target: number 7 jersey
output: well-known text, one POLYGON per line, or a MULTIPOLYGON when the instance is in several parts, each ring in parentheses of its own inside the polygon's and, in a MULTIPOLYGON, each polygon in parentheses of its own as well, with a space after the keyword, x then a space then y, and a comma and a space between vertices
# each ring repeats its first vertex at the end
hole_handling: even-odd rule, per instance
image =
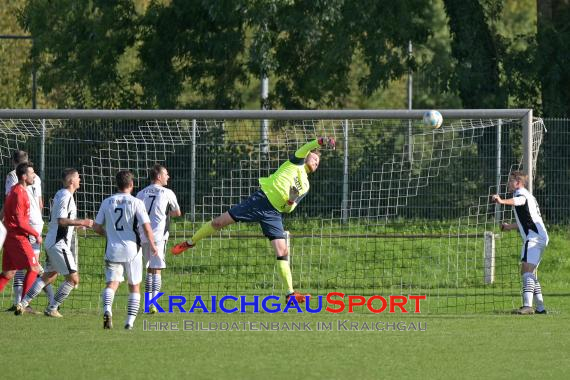
POLYGON ((117 193, 105 199, 102 203, 94 222, 105 227, 107 241, 106 246, 105 259, 112 262, 125 262, 130 261, 137 255, 140 244, 140 239, 138 230, 138 226, 147 223, 151 223, 143 202, 129 194, 123 193, 117 193))
MULTIPOLYGON (((169 213, 172 211, 178 211, 180 208, 176 196, 172 190, 155 184, 151 184, 142 190, 137 194, 137 198, 143 201, 150 219, 151 227, 153 231, 155 242, 167 241, 169 234, 169 213)), ((139 230, 143 244, 149 241, 142 232, 142 226, 139 226, 139 230)))

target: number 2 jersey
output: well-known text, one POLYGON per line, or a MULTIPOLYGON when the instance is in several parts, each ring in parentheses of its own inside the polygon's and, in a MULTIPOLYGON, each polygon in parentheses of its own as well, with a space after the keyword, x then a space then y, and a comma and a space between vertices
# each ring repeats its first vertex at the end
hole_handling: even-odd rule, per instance
POLYGON ((525 241, 531 238, 537 238, 547 244, 549 239, 536 199, 527 189, 522 188, 516 190, 513 194, 515 215, 521 236, 525 241))
POLYGON ((125 262, 130 261, 137 255, 140 244, 140 239, 138 231, 138 226, 150 222, 149 217, 142 201, 126 193, 118 193, 105 199, 102 203, 94 222, 105 227, 107 241, 106 246, 105 259, 112 262, 125 262))
MULTIPOLYGON (((153 231, 155 242, 167 241, 169 235, 169 213, 172 211, 178 211, 180 208, 175 195, 173 191, 167 188, 155 184, 151 184, 142 190, 137 194, 137 198, 141 200, 144 204, 150 219, 151 227, 153 231)), ((142 243, 147 243, 148 241, 142 230, 142 226, 139 226, 139 232, 142 243)))

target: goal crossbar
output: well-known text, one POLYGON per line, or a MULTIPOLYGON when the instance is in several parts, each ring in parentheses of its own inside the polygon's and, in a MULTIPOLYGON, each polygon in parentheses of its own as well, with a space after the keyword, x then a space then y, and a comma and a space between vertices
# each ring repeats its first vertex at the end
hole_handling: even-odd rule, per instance
MULTIPOLYGON (((5 119, 15 118, 22 119, 137 119, 218 119, 238 120, 249 119, 255 120, 270 119, 278 120, 338 119, 421 119, 427 110, 405 110, 395 109, 373 110, 87 110, 69 109, 65 110, 53 109, 1 109, 0 118, 5 119)), ((521 119, 528 115, 531 109, 441 109, 440 112, 444 118, 455 119, 496 119, 500 118, 521 119)))

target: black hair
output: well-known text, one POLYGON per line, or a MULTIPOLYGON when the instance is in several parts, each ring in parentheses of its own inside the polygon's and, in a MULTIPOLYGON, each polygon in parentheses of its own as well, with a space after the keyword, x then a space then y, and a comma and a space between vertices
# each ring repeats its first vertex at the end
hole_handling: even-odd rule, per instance
POLYGON ((28 162, 23 162, 17 165, 15 171, 19 182, 25 174, 26 175, 28 171, 28 168, 33 167, 32 163, 28 162))

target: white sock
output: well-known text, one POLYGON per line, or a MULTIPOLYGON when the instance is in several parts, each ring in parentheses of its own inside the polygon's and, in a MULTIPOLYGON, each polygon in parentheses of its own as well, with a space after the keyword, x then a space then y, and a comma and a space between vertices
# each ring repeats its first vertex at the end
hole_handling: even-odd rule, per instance
POLYGON ((46 285, 45 284, 41 277, 38 277, 30 289, 21 301, 22 306, 27 307, 32 300, 39 294, 46 285))
POLYGON ((523 303, 523 307, 532 307, 533 302, 533 298, 535 287, 535 278, 534 274, 529 272, 525 272, 522 276, 522 281, 523 303))
POLYGON ((152 293, 153 283, 153 274, 147 272, 145 278, 145 293, 152 293))
POLYGON ((68 297, 70 293, 74 288, 74 283, 66 281, 64 281, 60 286, 54 298, 53 302, 50 303, 49 308, 53 310, 58 308, 58 306, 62 304, 64 300, 68 297))
POLYGON ((54 292, 53 287, 51 284, 47 284, 43 289, 48 299, 48 304, 52 304, 54 300, 54 292))
POLYGON ((105 288, 102 293, 103 309, 104 313, 107 312, 111 314, 112 316, 112 308, 115 292, 113 289, 109 288, 105 288))
POLYGON ((536 310, 538 311, 542 311, 545 309, 544 304, 544 302, 540 284, 537 279, 535 282, 534 296, 534 300, 536 304, 536 310))
POLYGON ((138 313, 140 305, 140 293, 130 293, 128 297, 128 313, 127 318, 125 323, 132 326, 134 325, 134 322, 138 313))
POLYGON ((13 279, 13 294, 14 298, 12 303, 17 304, 22 300, 23 292, 23 287, 25 275, 25 271, 23 270, 17 270, 13 279))
POLYGON ((160 292, 161 286, 161 274, 153 274, 153 282, 152 293, 152 297, 156 297, 156 295, 160 292))

